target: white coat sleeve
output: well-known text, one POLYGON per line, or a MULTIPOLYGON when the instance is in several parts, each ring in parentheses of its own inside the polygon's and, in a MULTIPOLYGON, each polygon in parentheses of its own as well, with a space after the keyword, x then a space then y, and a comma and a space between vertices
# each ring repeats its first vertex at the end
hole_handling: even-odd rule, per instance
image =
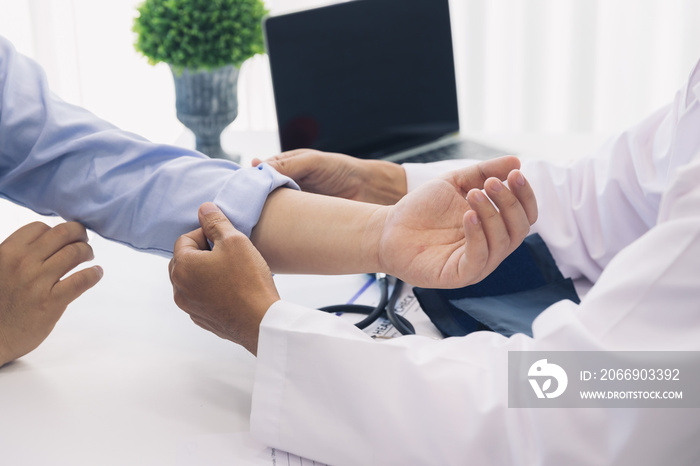
POLYGON ((700 282, 700 130, 700 108, 695 94, 700 91, 695 73, 686 91, 679 94, 674 104, 607 146, 602 153, 575 170, 543 167, 529 173, 533 186, 540 185, 540 195, 558 196, 546 205, 559 213, 574 210, 562 220, 567 228, 560 236, 548 231, 561 259, 568 244, 575 256, 590 255, 579 270, 599 279, 579 306, 565 300, 548 308, 533 323, 533 339, 518 333, 509 339, 488 331, 437 341, 413 335, 386 342, 375 341, 341 319, 280 301, 272 306, 262 323, 251 419, 252 433, 269 445, 334 465, 508 464, 573 465, 698 464, 700 419, 695 409, 508 409, 507 351, 696 350, 700 349, 700 322, 697 287, 700 282), (619 197, 619 203, 603 205, 619 197))
POLYGON ((178 236, 199 227, 196 210, 203 202, 212 201, 218 204, 238 229, 248 235, 256 224, 269 193, 281 186, 297 187, 293 182, 264 164, 258 168, 243 169, 230 161, 214 160, 194 151, 150 142, 134 134, 122 131, 85 110, 62 101, 49 90, 43 72, 35 62, 16 52, 9 42, 0 37, 0 196, 46 215, 59 215, 66 219, 79 221, 104 236, 138 249, 169 255, 178 236))

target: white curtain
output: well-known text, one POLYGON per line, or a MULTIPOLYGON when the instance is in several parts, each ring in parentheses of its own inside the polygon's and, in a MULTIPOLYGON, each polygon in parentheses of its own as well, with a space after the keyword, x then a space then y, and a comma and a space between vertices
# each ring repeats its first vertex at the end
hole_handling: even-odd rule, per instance
MULTIPOLYGON (((451 0, 462 124, 468 132, 529 133, 610 132, 625 128, 670 99, 700 56, 700 3, 696 0, 451 0)), ((0 34, 13 41, 18 49, 44 65, 52 88, 64 99, 83 106, 123 128, 161 142, 174 142, 184 130, 175 117, 173 85, 167 65, 150 66, 133 48, 134 37, 131 28, 138 0, 0 0, 0 34)), ((258 56, 245 63, 240 82, 240 115, 231 129, 248 130, 275 130, 274 105, 266 57, 258 56)), ((268 8, 274 13, 337 2, 332 0, 267 0, 268 8)))
POLYGON ((452 12, 460 88, 461 113, 463 126, 479 131, 512 132, 607 132, 621 130, 670 100, 700 57, 700 3, 696 0, 452 0, 452 12))
POLYGON ((0 0, 0 34, 11 40, 20 51, 38 61, 45 69, 52 89, 65 100, 85 107, 98 115, 127 130, 134 131, 159 142, 174 142, 184 130, 175 117, 173 83, 167 66, 150 66, 145 58, 136 53, 133 46, 134 36, 131 30, 136 7, 140 2, 133 0, 0 0))

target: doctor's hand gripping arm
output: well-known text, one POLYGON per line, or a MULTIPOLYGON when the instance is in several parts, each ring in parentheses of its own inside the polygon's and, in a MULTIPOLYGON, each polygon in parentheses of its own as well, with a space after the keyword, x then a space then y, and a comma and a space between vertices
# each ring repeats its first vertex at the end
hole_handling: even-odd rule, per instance
POLYGON ((259 327, 263 317, 271 305, 280 299, 268 265, 248 238, 236 229, 214 203, 206 203, 199 208, 199 216, 202 227, 180 237, 174 246, 174 256, 169 265, 170 278, 173 285, 174 299, 177 305, 188 313, 195 324, 223 338, 241 345, 253 354, 257 354, 257 347, 259 327), (208 241, 214 245, 210 251, 208 241))
MULTIPOLYGON (((535 200, 525 180, 519 183, 520 173, 516 170, 509 175, 520 197, 504 188, 487 188, 500 211, 478 190, 472 190, 467 196, 474 207, 465 214, 463 240, 458 252, 449 244, 450 255, 439 252, 442 240, 437 228, 431 228, 431 218, 416 218, 414 211, 432 216, 431 211, 421 212, 421 203, 433 201, 443 208, 454 200, 439 200, 442 181, 436 181, 435 186, 428 185, 405 199, 388 214, 380 216, 385 224, 376 226, 382 231, 368 239, 387 264, 388 272, 412 283, 414 279, 429 286, 443 285, 456 279, 478 281, 495 268, 523 239, 536 215, 535 200), (411 241, 421 245, 424 250, 415 252, 411 241), (431 246, 430 232, 436 237, 436 247, 431 246), (425 272, 436 268, 441 272, 434 275, 425 272), (413 238, 402 241, 405 236, 413 238)), ((199 209, 201 228, 183 236, 177 241, 170 265, 170 274, 177 304, 191 315, 197 324, 222 337, 243 345, 255 355, 257 348, 257 338, 260 322, 271 305, 279 299, 268 265, 249 240, 234 228, 215 204, 207 203, 199 209), (209 251, 207 240, 214 244, 209 251)))
POLYGON ((80 264, 94 258, 92 250, 88 243, 85 227, 75 222, 64 223, 52 228, 40 222, 35 222, 21 228, 7 238, 0 246, 0 336, 0 366, 24 355, 36 348, 49 334, 69 303, 93 286, 101 279, 103 272, 99 266, 90 267, 63 278, 67 273, 80 264))

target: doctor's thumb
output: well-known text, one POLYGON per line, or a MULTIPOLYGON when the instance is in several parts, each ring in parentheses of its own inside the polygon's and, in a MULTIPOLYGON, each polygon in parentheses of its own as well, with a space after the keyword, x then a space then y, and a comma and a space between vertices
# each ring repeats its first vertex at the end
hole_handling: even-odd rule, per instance
POLYGON ((200 224, 206 237, 212 244, 238 232, 221 210, 214 204, 209 202, 201 205, 198 212, 200 224))

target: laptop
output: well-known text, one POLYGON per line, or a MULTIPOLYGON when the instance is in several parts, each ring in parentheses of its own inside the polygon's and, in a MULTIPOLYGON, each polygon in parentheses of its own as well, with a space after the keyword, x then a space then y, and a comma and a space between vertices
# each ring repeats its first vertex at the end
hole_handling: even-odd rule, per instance
POLYGON ((280 142, 282 151, 305 148, 342 153, 365 159, 381 159, 399 162, 425 162, 463 157, 485 159, 505 154, 501 150, 485 146, 460 137, 459 115, 449 7, 449 0, 356 0, 322 7, 267 17, 262 24, 270 63, 280 142))

